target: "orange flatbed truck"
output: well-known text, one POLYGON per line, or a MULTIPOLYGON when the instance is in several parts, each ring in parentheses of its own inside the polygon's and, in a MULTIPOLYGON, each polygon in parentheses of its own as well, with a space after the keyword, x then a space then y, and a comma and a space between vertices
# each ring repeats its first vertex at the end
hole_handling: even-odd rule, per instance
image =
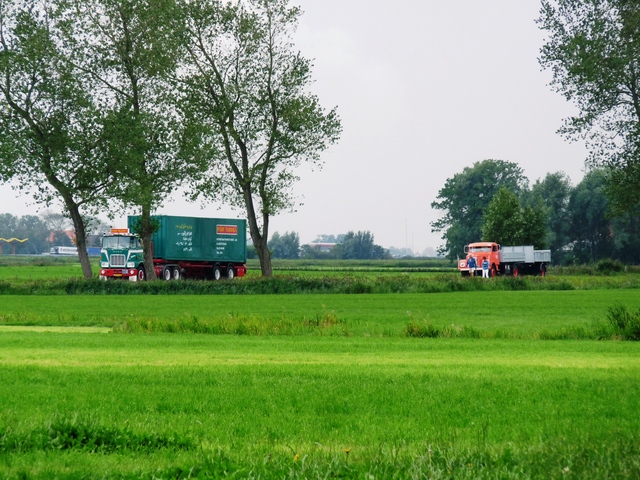
POLYGON ((489 273, 492 278, 498 275, 507 275, 518 276, 527 274, 545 276, 547 268, 551 260, 551 250, 535 250, 533 246, 503 246, 494 242, 475 242, 464 247, 465 258, 458 261, 458 268, 462 276, 481 275, 483 259, 489 260, 489 273), (467 264, 467 259, 472 255, 476 261, 476 266, 471 272, 467 264))

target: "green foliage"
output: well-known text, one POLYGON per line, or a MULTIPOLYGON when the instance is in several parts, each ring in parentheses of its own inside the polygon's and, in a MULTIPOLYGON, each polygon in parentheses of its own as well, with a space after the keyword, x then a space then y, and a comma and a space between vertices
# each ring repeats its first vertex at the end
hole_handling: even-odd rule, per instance
POLYGON ((405 329, 405 336, 409 337, 424 338, 478 338, 481 336, 479 331, 472 327, 458 326, 452 324, 441 328, 433 325, 429 322, 425 322, 422 324, 410 322, 405 329))
POLYGON ((140 233, 143 245, 145 269, 148 279, 156 279, 152 261, 151 238, 154 228, 151 220, 152 212, 182 185, 193 183, 207 166, 201 156, 194 154, 191 123, 178 107, 184 101, 176 83, 177 72, 181 70, 183 27, 180 11, 174 0, 126 2, 103 0, 72 0, 71 14, 75 20, 73 31, 66 31, 62 40, 74 45, 71 58, 81 71, 88 72, 91 90, 102 107, 99 123, 103 133, 96 149, 108 162, 108 170, 119 180, 109 184, 107 192, 110 198, 116 200, 118 206, 135 207, 141 216, 140 233))
POLYGON ((445 185, 438 193, 437 200, 431 203, 432 208, 442 211, 443 215, 440 219, 431 224, 433 232, 443 232, 444 246, 441 250, 450 259, 455 259, 463 252, 464 246, 481 238, 484 212, 496 194, 504 187, 518 196, 526 186, 527 180, 521 168, 514 163, 500 160, 485 160, 467 168, 446 181, 445 185))
POLYGON ((0 238, 5 239, 0 241, 0 245, 4 254, 10 253, 25 254, 37 254, 49 251, 48 236, 50 232, 46 225, 39 217, 28 215, 19 217, 6 213, 0 215, 0 238), (13 238, 21 240, 29 239, 25 242, 14 241, 10 243, 7 241, 13 238))
POLYGON ((640 30, 640 10, 635 0, 559 0, 552 2, 544 0, 538 22, 541 28, 547 32, 547 40, 541 50, 540 64, 553 72, 552 88, 577 106, 577 114, 567 120, 560 132, 569 138, 586 141, 592 164, 611 167, 614 171, 607 191, 613 200, 612 207, 618 213, 636 209, 640 203, 640 144, 637 139, 640 126, 640 111, 637 100, 640 82, 636 72, 640 64, 640 46, 637 40, 640 30))
POLYGON ((374 243, 374 237, 372 233, 368 231, 359 231, 355 233, 350 230, 343 238, 341 243, 337 244, 331 251, 331 257, 336 258, 350 260, 363 260, 370 259, 374 260, 388 258, 390 257, 389 253, 382 247, 374 243))
POLYGON ((335 313, 326 311, 309 317, 305 316, 301 319, 295 319, 282 317, 274 321, 261 316, 247 316, 230 314, 225 316, 212 319, 200 319, 195 316, 176 319, 151 319, 137 317, 125 320, 123 324, 114 327, 113 332, 118 333, 188 333, 226 335, 250 335, 254 336, 277 335, 302 335, 309 334, 332 335, 347 335, 351 333, 344 323, 338 319, 335 313))
POLYGON ((505 188, 501 188, 491 201, 488 206, 483 218, 482 231, 482 240, 496 242, 505 245, 522 245, 521 240, 524 229, 523 217, 520 203, 516 194, 505 188))
POLYGON ((68 5, 61 2, 52 3, 40 0, 17 0, 0 4, 0 71, 3 81, 0 86, 0 135, 2 142, 0 161, 0 182, 15 180, 20 189, 28 189, 38 203, 49 205, 55 199, 64 205, 74 226, 84 277, 91 278, 92 271, 85 247, 86 230, 83 215, 106 204, 105 189, 113 179, 112 172, 96 147, 101 136, 98 101, 91 97, 92 89, 86 72, 71 59, 76 46, 62 41, 63 33, 73 29, 67 21, 68 5))
POLYGON ((628 311, 626 305, 618 304, 608 308, 607 318, 612 331, 612 336, 627 340, 640 341, 640 309, 634 313, 628 311))
POLYGON ((106 454, 126 451, 141 452, 152 452, 161 449, 170 449, 174 451, 193 448, 193 444, 186 439, 145 433, 140 434, 135 432, 128 426, 120 427, 102 426, 92 419, 83 419, 77 416, 70 418, 54 416, 46 425, 24 434, 18 434, 8 429, 0 430, 0 452, 4 454, 27 453, 35 450, 54 451, 58 452, 71 450, 88 454, 106 454))
POLYGON ((532 245, 540 249, 547 247, 545 241, 547 234, 545 209, 541 202, 535 208, 528 206, 522 208, 518 197, 512 192, 502 187, 491 201, 483 217, 482 232, 482 241, 491 241, 506 245, 532 245))
POLYGON ((195 118, 201 128, 201 148, 210 153, 210 175, 194 191, 209 198, 219 199, 246 210, 251 237, 261 262, 261 270, 264 277, 272 274, 268 245, 269 221, 274 214, 293 208, 297 204, 291 188, 299 180, 295 170, 303 163, 321 166, 320 153, 338 140, 341 132, 341 124, 335 109, 327 112, 321 106, 318 98, 310 92, 312 64, 294 48, 293 37, 301 11, 286 1, 238 0, 222 3, 211 0, 199 0, 191 2, 182 2, 186 22, 184 70, 183 80, 187 91, 187 98, 182 107, 188 117, 195 118))
POLYGON ((618 273, 624 271, 624 266, 621 262, 617 260, 607 259, 603 259, 598 262, 596 266, 596 270, 601 273, 606 274, 618 273))
POLYGON ((537 180, 532 186, 530 190, 523 195, 522 202, 525 207, 532 207, 536 209, 544 210, 547 214, 547 243, 552 255, 552 263, 559 264, 563 261, 564 252, 563 248, 571 242, 571 218, 569 208, 569 198, 573 189, 569 177, 563 172, 549 173, 541 180, 537 180))
POLYGON ((295 232, 285 232, 282 236, 277 232, 275 232, 268 244, 269 248, 271 251, 272 258, 291 259, 297 259, 300 255, 300 244, 299 235, 295 232))

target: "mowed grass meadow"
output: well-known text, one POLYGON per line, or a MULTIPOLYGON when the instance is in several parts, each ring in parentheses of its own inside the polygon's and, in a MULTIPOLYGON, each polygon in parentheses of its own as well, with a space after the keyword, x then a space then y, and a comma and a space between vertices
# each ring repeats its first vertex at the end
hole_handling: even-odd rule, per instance
MULTIPOLYGON (((596 278, 551 275, 510 289, 474 286, 470 290, 435 293, 361 293, 233 294, 143 293, 52 294, 38 282, 59 282, 73 266, 65 263, 58 266, 0 265, 0 280, 19 286, 36 281, 32 294, 0 293, 0 478, 21 479, 129 478, 133 479, 206 478, 640 478, 640 343, 608 334, 612 308, 626 307, 631 319, 640 309, 636 272, 596 278), (535 282, 567 283, 563 290, 535 282), (44 267, 52 269, 47 276, 32 272, 44 267)), ((378 266, 338 267, 332 275, 394 276, 378 266)), ((442 281, 446 273, 425 271, 403 272, 407 282, 442 281)), ((282 271, 284 281, 293 273, 282 271)))

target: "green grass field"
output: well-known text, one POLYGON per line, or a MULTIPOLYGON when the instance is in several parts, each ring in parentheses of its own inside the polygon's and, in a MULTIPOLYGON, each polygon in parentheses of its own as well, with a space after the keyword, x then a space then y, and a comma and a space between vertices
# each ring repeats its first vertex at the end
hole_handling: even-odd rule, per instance
POLYGON ((200 478, 238 477, 349 478, 405 478, 412 475, 422 478, 534 477, 555 478, 631 478, 639 473, 637 412, 640 405, 640 347, 637 343, 603 342, 315 337, 77 334, 13 332, 0 335, 1 386, 0 469, 8 478, 188 478, 188 472, 200 474, 200 478))
MULTIPOLYGON (((312 478, 386 479, 391 478, 640 478, 640 342, 596 339, 594 326, 606 322, 608 308, 619 304, 640 312, 640 295, 625 275, 588 284, 580 277, 573 278, 574 290, 484 291, 387 294, 197 295, 174 294, 134 295, 0 295, 0 478, 29 479, 312 478), (473 338, 412 338, 406 335, 409 325, 468 328, 473 338)), ((49 266, 62 277, 71 265, 49 266)))
POLYGON ((206 323, 243 322, 248 325, 281 325, 281 334, 314 334, 360 336, 402 336, 408 323, 471 327, 488 335, 502 334, 516 338, 538 338, 542 332, 554 333, 577 327, 587 328, 597 322, 605 320, 608 308, 617 304, 628 305, 632 311, 640 308, 640 295, 633 288, 579 291, 467 292, 435 294, 402 294, 394 295, 372 294, 353 295, 335 294, 295 295, 169 295, 106 295, 49 296, 1 295, 0 325, 47 325, 116 327, 126 323, 143 322, 160 323, 195 320, 206 323), (308 328, 321 325, 326 328, 308 328))

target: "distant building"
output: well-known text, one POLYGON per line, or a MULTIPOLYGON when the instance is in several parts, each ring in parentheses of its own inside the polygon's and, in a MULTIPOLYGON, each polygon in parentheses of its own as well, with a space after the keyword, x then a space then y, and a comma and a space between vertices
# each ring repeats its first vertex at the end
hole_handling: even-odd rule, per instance
POLYGON ((317 250, 318 251, 323 253, 327 253, 331 251, 336 244, 337 243, 309 243, 308 245, 312 248, 317 250))

